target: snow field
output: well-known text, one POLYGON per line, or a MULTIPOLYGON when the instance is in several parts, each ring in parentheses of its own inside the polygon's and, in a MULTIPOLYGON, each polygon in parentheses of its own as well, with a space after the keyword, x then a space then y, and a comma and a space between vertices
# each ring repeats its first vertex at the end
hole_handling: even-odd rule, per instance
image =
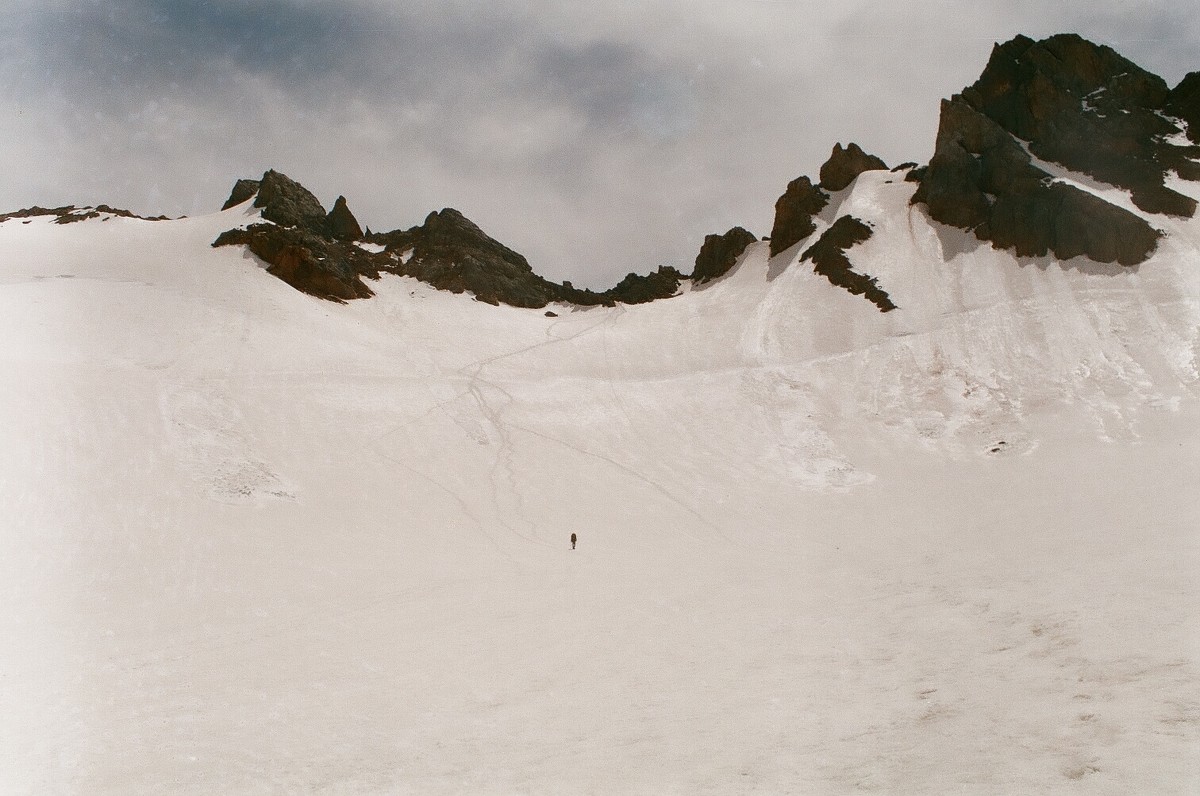
POLYGON ((801 266, 770 262, 757 244, 725 280, 652 305, 561 312, 558 318, 440 293, 409 279, 384 277, 373 299, 339 307, 293 292, 239 252, 207 245, 248 210, 177 222, 0 223, 0 450, 0 501, 9 515, 1 535, 0 791, 26 793, 1184 793, 1198 788, 1197 577, 1200 279, 1197 222, 1161 221, 1171 232, 1154 259, 1134 271, 1010 259, 906 206, 912 187, 880 171, 835 196, 824 223, 851 212, 877 231, 850 255, 901 307, 886 315, 801 266))

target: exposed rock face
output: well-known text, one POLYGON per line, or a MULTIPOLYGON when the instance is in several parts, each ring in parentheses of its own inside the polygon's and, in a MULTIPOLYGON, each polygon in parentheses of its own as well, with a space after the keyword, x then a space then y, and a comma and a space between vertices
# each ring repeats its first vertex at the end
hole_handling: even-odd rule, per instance
POLYGON ((820 187, 831 192, 842 190, 848 186, 863 172, 873 170, 886 170, 888 167, 882 159, 864 152, 856 143, 851 142, 844 150, 840 143, 835 144, 829 159, 820 168, 820 187))
POLYGON ((326 212, 315 196, 301 185, 282 174, 270 169, 264 174, 257 191, 254 207, 261 208, 261 216, 265 219, 287 227, 300 227, 316 233, 324 230, 326 212))
POLYGON ((1200 72, 1191 72, 1170 93, 1167 103, 1167 109, 1170 114, 1181 119, 1186 123, 1190 140, 1196 144, 1200 144, 1200 72))
POLYGON ((1182 168, 1181 177, 1200 180, 1200 173, 1181 148, 1164 143, 1160 138, 1179 131, 1174 124, 1161 115, 1171 95, 1164 81, 1106 47, 1093 44, 1071 33, 1036 42, 1021 35, 996 48, 978 81, 962 93, 967 102, 1018 138, 1028 142, 1030 151, 1038 157, 1131 190, 1134 203, 1144 211, 1191 217, 1195 211, 1195 201, 1163 186, 1164 171, 1182 168))
POLYGON ((1082 254, 1096 261, 1132 265, 1145 260, 1157 245, 1157 232, 1139 217, 1071 186, 1052 182, 1049 174, 1033 165, 1028 153, 1011 135, 960 97, 944 102, 936 149, 913 201, 926 203, 931 217, 949 225, 973 231, 979 239, 991 241, 1000 248, 1013 248, 1019 256, 1044 256, 1050 251, 1062 260, 1082 254))
POLYGON ((270 169, 258 180, 243 179, 236 182, 224 209, 237 205, 255 195, 254 207, 260 208, 260 216, 274 224, 254 224, 245 229, 229 230, 218 237, 213 246, 244 245, 267 264, 269 272, 301 291, 322 298, 337 301, 368 297, 374 294, 362 280, 361 276, 378 277, 382 263, 377 263, 369 253, 349 243, 362 236, 357 224, 342 198, 328 216, 315 196, 300 184, 279 172, 270 169))
POLYGON ((362 239, 364 234, 356 219, 349 209, 344 196, 339 196, 325 221, 326 227, 334 238, 345 241, 354 241, 362 239))
POLYGON ((0 223, 12 219, 26 219, 42 216, 55 216, 53 223, 60 224, 65 224, 78 222, 96 218, 106 215, 150 221, 168 220, 167 216, 162 215, 154 217, 141 216, 124 209, 112 207, 105 204, 101 204, 94 207, 78 207, 71 205, 52 208, 44 208, 36 206, 0 215, 0 223))
POLYGON ((1145 212, 1192 216, 1197 203, 1163 185, 1168 169, 1187 179, 1200 179, 1200 166, 1191 159, 1200 154, 1200 147, 1169 144, 1163 138, 1182 131, 1168 117, 1176 97, 1183 116, 1192 88, 1181 83, 1177 93, 1168 91, 1164 82, 1110 50, 1070 34, 1035 42, 1023 36, 996 47, 978 82, 943 104, 935 154, 923 173, 916 169, 908 175, 921 183, 912 201, 926 204, 932 219, 973 231, 979 238, 1022 255, 1041 256, 1051 252, 1060 259, 1083 255, 1097 261, 1134 265, 1146 259, 1157 246, 1158 233, 1142 218, 1093 195, 1058 182, 1034 163, 1030 155, 1129 190, 1134 203, 1145 212))
POLYGON ((257 194, 254 206, 262 208, 261 216, 274 224, 256 224, 222 233, 212 246, 244 245, 269 265, 267 271, 309 295, 340 302, 374 295, 362 278, 378 279, 383 272, 414 277, 442 290, 473 293, 479 301, 538 309, 553 301, 585 305, 639 303, 674 295, 683 277, 675 268, 663 267, 648 275, 630 274, 615 287, 602 292, 575 288, 568 282, 555 284, 534 273, 524 257, 487 235, 460 212, 450 207, 430 214, 421 226, 381 233, 364 233, 341 196, 327 216, 312 193, 283 174, 269 170, 261 180, 238 180, 225 207, 234 206, 257 194), (357 244, 362 241, 384 247, 382 251, 371 251, 357 244))
POLYGON ((254 224, 245 229, 234 229, 222 233, 212 245, 216 247, 228 245, 244 245, 267 264, 269 272, 302 292, 321 298, 342 302, 350 299, 370 297, 373 293, 360 278, 364 275, 378 277, 381 263, 377 263, 370 254, 350 244, 330 240, 303 229, 282 227, 274 224, 254 224))
POLYGON ((221 209, 225 210, 240 204, 248 200, 259 191, 260 181, 249 179, 240 179, 236 181, 229 197, 224 204, 221 209))
POLYGON ((802 254, 801 261, 813 261, 815 272, 826 277, 832 284, 843 288, 855 295, 863 295, 884 313, 897 308, 887 293, 877 285, 877 280, 873 277, 855 272, 845 252, 854 246, 870 238, 872 234, 871 228, 859 219, 847 215, 840 217, 821 235, 819 239, 802 254))
POLYGON ((668 266, 660 266, 656 271, 644 276, 633 273, 629 274, 614 287, 602 294, 613 300, 628 304, 646 303, 675 295, 684 276, 675 268, 668 266))
POLYGON ((557 286, 534 274, 525 258, 487 235, 457 210, 448 208, 429 214, 422 226, 400 233, 376 234, 373 239, 386 242, 389 250, 412 249, 408 263, 396 265, 397 272, 416 277, 436 287, 458 293, 471 290, 480 301, 494 304, 503 303, 521 307, 542 307, 557 297, 557 286))
POLYGON ((784 194, 776 201, 774 223, 771 235, 770 255, 775 256, 811 235, 816 230, 812 218, 828 204, 829 196, 818 187, 813 186, 808 176, 801 176, 789 183, 784 194))
POLYGON ((739 226, 731 229, 722 235, 707 235, 696 259, 691 277, 698 285, 725 275, 749 245, 756 241, 756 235, 739 226))

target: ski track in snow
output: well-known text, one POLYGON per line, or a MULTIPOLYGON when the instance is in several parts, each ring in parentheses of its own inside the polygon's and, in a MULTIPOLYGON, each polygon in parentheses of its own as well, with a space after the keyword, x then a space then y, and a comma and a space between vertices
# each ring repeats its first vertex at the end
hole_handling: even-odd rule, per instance
POLYGON ((0 791, 7 793, 689 793, 1187 793, 1200 789, 1200 696, 1195 605, 1200 596, 1200 372, 1200 221, 1154 217, 1167 234, 1153 259, 1134 270, 1011 258, 907 205, 914 186, 872 171, 832 198, 820 224, 849 213, 872 224, 876 234, 848 254, 901 308, 885 315, 795 261, 809 240, 773 262, 756 242, 726 278, 652 305, 543 312, 485 305, 386 275, 372 300, 334 306, 290 290, 247 254, 207 246, 219 232, 248 219, 247 208, 176 222, 0 223, 0 352, 9 378, 0 384, 0 499, 8 514, 0 541, 0 791))

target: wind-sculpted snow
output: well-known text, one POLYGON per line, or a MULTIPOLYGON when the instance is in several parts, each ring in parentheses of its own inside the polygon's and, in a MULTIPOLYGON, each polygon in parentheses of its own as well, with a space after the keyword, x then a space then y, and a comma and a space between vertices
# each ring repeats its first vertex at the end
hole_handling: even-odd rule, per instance
POLYGON ((900 173, 866 171, 813 220, 817 237, 841 216, 860 218, 874 233, 851 250, 854 265, 884 284, 899 308, 886 314, 809 269, 752 242, 724 276, 666 302, 544 311, 489 305, 382 272, 368 301, 333 304, 292 290, 241 249, 208 245, 220 232, 259 220, 248 204, 208 217, 154 223, 118 217, 58 225, 47 215, 0 222, 0 450, 0 600, 0 789, 7 793, 513 793, 633 792, 1164 793, 1195 789, 1198 729, 1196 577, 1200 232, 1196 221, 1161 217, 1161 246, 1138 268, 1014 257, 926 218, 900 173))

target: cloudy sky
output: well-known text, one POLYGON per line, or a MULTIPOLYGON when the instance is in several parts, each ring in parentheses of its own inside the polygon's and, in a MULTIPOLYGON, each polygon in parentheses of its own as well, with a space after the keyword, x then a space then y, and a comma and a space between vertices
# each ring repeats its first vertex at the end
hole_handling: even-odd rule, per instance
POLYGON ((1036 38, 1071 31, 1108 45, 1174 84, 1200 65, 1200 6, 1192 0, 1104 0, 1056 2, 911 0, 904 2, 773 0, 436 1, 315 0, 0 0, 0 211, 41 205, 109 203, 147 214, 200 214, 220 207, 235 179, 278 168, 311 188, 328 208, 343 193, 362 222, 378 230, 414 226, 431 210, 455 206, 552 279, 605 288, 630 271, 645 272, 664 262, 688 272, 704 235, 739 225, 768 234, 775 200, 792 177, 816 173, 835 142, 855 141, 892 164, 929 159, 940 99, 975 81, 994 43, 1022 32, 1036 38))

